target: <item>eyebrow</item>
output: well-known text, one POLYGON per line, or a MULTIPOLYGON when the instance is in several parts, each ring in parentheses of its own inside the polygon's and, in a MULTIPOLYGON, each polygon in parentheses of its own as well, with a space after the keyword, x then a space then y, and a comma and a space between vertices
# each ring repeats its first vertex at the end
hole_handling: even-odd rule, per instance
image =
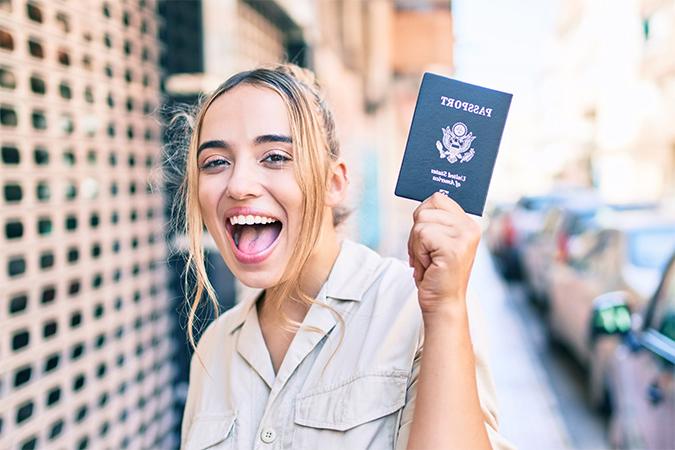
MULTIPOLYGON (((256 137, 253 141, 255 145, 259 145, 265 143, 281 142, 282 143, 292 143, 292 139, 290 136, 275 134, 264 134, 256 137)), ((197 152, 198 156, 202 150, 209 148, 221 148, 226 150, 231 149, 231 145, 227 141, 221 140, 211 140, 204 142, 199 146, 197 152)))

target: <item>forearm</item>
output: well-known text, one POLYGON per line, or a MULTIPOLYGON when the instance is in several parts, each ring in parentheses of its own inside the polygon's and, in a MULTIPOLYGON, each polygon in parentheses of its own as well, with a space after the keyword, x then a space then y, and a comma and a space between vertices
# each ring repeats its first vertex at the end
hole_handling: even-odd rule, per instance
POLYGON ((416 402, 408 445, 408 450, 444 449, 491 449, 488 438, 477 390, 475 360, 469 330, 466 303, 463 301, 447 302, 444 310, 424 315, 424 345, 418 382, 416 402))

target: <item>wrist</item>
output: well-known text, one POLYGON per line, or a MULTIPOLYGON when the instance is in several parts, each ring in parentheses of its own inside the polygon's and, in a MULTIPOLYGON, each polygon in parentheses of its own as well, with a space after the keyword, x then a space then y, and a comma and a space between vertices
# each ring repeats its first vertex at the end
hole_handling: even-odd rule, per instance
POLYGON ((425 327, 440 325, 445 326, 458 323, 467 322, 468 318, 467 311, 467 307, 465 298, 459 298, 457 299, 446 299, 429 308, 423 308, 422 311, 423 320, 425 327))

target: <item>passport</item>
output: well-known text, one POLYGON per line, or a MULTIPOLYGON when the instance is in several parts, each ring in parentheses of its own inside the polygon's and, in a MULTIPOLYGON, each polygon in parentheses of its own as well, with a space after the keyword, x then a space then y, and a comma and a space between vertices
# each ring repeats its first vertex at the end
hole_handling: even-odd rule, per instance
POLYGON ((512 97, 512 94, 498 91, 425 72, 421 84, 395 191, 396 196, 422 201, 436 192, 441 192, 454 200, 468 213, 482 215, 491 178, 512 97))

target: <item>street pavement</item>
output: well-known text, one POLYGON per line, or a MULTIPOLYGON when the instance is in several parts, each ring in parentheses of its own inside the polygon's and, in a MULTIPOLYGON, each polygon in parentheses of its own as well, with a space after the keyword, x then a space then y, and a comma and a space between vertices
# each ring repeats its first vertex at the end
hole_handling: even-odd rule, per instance
POLYGON ((475 260, 470 287, 472 301, 476 302, 482 313, 481 332, 487 340, 488 357, 497 392, 500 415, 500 432, 520 450, 560 450, 576 448, 568 432, 562 417, 559 402, 549 384, 547 375, 537 355, 529 334, 523 328, 529 325, 524 322, 511 302, 508 289, 494 268, 490 254, 484 246, 480 246, 475 260))

